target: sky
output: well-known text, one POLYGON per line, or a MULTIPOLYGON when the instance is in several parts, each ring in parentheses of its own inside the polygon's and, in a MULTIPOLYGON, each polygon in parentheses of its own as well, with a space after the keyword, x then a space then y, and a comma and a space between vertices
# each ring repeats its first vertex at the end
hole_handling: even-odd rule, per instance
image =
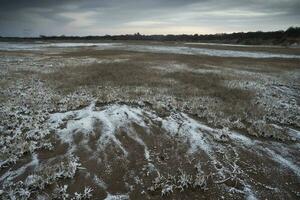
POLYGON ((291 26, 300 26, 300 0, 0 0, 0 36, 21 36, 26 37, 44 35, 75 35, 79 36, 90 35, 103 35, 132 34, 138 32, 142 34, 203 34, 224 33, 246 31, 261 31, 284 30, 291 26))

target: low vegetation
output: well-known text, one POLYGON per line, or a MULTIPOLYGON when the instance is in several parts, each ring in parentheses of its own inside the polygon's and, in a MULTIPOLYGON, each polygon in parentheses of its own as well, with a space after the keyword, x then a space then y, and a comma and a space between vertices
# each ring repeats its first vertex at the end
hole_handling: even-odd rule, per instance
MULTIPOLYGON (((299 197, 299 183, 300 170, 298 165, 299 149, 300 110, 299 103, 299 58, 279 58, 219 57, 200 55, 186 55, 174 53, 138 52, 132 50, 101 50, 90 47, 83 48, 51 48, 41 51, 6 51, 0 55, 0 120, 0 199, 181 199, 206 199, 211 198, 238 199, 273 198, 275 194, 280 199, 295 199, 299 197)), ((269 46, 269 54, 277 50, 269 46)), ((287 51, 283 48, 286 54, 290 54, 291 48, 287 51)))

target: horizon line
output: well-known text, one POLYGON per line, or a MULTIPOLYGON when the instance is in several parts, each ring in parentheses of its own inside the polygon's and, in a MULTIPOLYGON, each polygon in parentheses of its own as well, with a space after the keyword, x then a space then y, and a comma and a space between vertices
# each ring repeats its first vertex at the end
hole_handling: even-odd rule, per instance
POLYGON ((36 38, 59 37, 83 37, 81 38, 88 37, 99 37, 112 36, 110 37, 119 36, 133 36, 137 35, 144 36, 180 36, 184 35, 189 36, 194 36, 198 35, 199 36, 218 35, 224 35, 228 34, 228 35, 232 34, 245 33, 243 34, 250 33, 268 33, 281 32, 285 32, 291 28, 298 29, 300 29, 300 26, 291 26, 285 29, 281 29, 268 31, 259 30, 253 31, 246 31, 230 32, 226 32, 206 33, 188 33, 174 34, 170 33, 164 34, 144 34, 140 32, 130 33, 117 34, 91 35, 81 35, 83 36, 77 35, 68 35, 64 34, 50 35, 46 35, 42 34, 35 36, 4 36, 0 35, 0 38, 28 38, 28 39, 32 38, 36 38))

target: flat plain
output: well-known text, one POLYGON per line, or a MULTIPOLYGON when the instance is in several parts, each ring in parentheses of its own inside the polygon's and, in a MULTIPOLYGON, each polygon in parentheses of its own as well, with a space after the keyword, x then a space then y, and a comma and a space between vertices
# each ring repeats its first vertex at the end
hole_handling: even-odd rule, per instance
POLYGON ((0 199, 190 199, 300 199, 300 49, 276 46, 252 46, 173 42, 69 42, 54 42, 11 43, 0 42, 0 199))

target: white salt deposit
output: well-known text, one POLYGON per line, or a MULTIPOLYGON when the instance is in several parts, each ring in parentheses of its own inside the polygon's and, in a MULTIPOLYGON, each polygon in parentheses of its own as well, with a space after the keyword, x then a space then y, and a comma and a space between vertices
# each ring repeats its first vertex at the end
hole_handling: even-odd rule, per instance
POLYGON ((269 149, 270 148, 265 148, 265 149, 272 159, 273 160, 285 167, 289 168, 291 170, 299 177, 300 177, 300 167, 296 164, 295 164, 291 161, 283 157, 274 151, 269 149))
POLYGON ((162 53, 180 54, 189 55, 205 55, 209 56, 226 57, 238 57, 259 58, 295 58, 299 59, 300 57, 299 55, 282 54, 278 54, 265 52, 243 51, 231 50, 221 50, 217 49, 199 48, 192 47, 176 46, 162 46, 156 45, 158 46, 150 45, 127 45, 127 46, 122 49, 125 49, 135 51, 145 52, 162 53))
POLYGON ((283 48, 282 46, 272 45, 247 45, 237 44, 233 44, 217 43, 209 43, 193 42, 188 42, 183 44, 194 45, 202 45, 217 46, 222 46, 237 47, 246 47, 250 48, 257 47, 263 47, 268 48, 266 47, 275 48, 283 48))
POLYGON ((251 149, 256 151, 258 155, 260 150, 262 152, 265 154, 268 154, 270 159, 291 170, 298 176, 300 176, 300 170, 299 166, 292 161, 289 160, 281 155, 270 149, 270 148, 279 149, 284 149, 283 154, 287 154, 287 149, 283 148, 280 143, 276 142, 273 142, 269 143, 269 148, 264 147, 263 143, 257 140, 250 139, 249 137, 243 135, 236 132, 231 132, 230 137, 232 139, 235 141, 240 143, 251 149))
POLYGON ((128 200, 129 199, 129 195, 124 195, 118 194, 116 195, 108 194, 106 198, 103 200, 128 200))
POLYGON ((36 167, 39 163, 39 161, 37 157, 37 154, 32 154, 31 162, 28 163, 13 171, 10 171, 10 170, 3 174, 0 178, 0 182, 1 182, 5 180, 6 181, 10 181, 16 178, 21 175, 25 172, 26 172, 27 169, 31 167, 36 167))
MULTIPOLYGON (((97 111, 95 108, 95 104, 91 104, 90 106, 81 110, 74 111, 70 111, 65 113, 58 113, 51 115, 50 120, 51 125, 53 129, 58 129, 57 133, 61 140, 66 143, 73 144, 74 142, 74 136, 79 133, 83 133, 87 141, 90 134, 94 134, 95 123, 100 123, 102 132, 100 137, 97 142, 98 146, 97 147, 100 151, 105 149, 108 144, 112 143, 122 150, 125 156, 127 156, 127 152, 124 148, 121 143, 116 137, 117 131, 122 128, 126 129, 130 129, 130 125, 134 123, 140 126, 146 127, 145 123, 143 120, 143 110, 136 108, 132 108, 126 105, 114 105, 105 107, 104 110, 97 111), (68 120, 65 128, 59 129, 59 127, 67 120, 68 120)), ((132 133, 128 135, 145 148, 145 156, 149 159, 146 145, 143 142, 137 135, 132 133)))
POLYGON ((292 59, 294 58, 299 59, 300 57, 299 55, 285 54, 280 54, 265 52, 246 51, 230 50, 225 50, 206 48, 200 48, 181 46, 174 46, 152 45, 137 45, 118 43, 27 43, 5 42, 0 42, 0 50, 9 50, 7 51, 16 50, 40 50, 46 48, 65 48, 88 47, 94 47, 98 49, 113 49, 134 51, 141 52, 166 53, 176 54, 195 55, 202 55, 224 57, 237 57, 260 58, 283 58, 292 59))
MULTIPOLYGON (((143 140, 143 135, 133 127, 138 126, 149 136, 152 136, 151 128, 156 127, 161 129, 160 133, 180 141, 188 147, 187 156, 192 156, 196 153, 206 153, 210 162, 215 168, 216 172, 214 174, 217 183, 230 178, 228 174, 237 173, 239 167, 236 161, 239 159, 239 150, 242 149, 276 162, 283 167, 292 171, 295 175, 300 176, 300 169, 295 160, 290 156, 290 152, 297 150, 297 148, 285 150, 281 153, 280 149, 289 148, 278 142, 263 142, 258 139, 253 139, 237 132, 226 129, 220 129, 212 128, 204 124, 184 113, 171 111, 169 116, 165 117, 160 117, 156 112, 146 108, 121 104, 113 104, 101 107, 97 107, 95 103, 92 103, 88 106, 81 109, 60 113, 51 114, 48 122, 51 129, 53 129, 62 142, 69 144, 69 153, 76 153, 79 148, 84 147, 91 155, 91 159, 96 156, 95 152, 104 152, 109 147, 114 147, 122 152, 121 156, 127 158, 130 152, 119 138, 120 134, 125 134, 144 149, 144 157, 147 162, 145 169, 148 167, 147 174, 152 170, 160 173, 153 163, 156 159, 151 159, 152 153, 152 149, 147 141, 143 140), (93 150, 89 143, 92 139, 96 146, 93 150), (223 159, 218 158, 220 154, 224 155, 223 159), (76 136, 80 136, 79 145, 76 136)), ((39 163, 36 154, 32 154, 32 161, 13 171, 9 170, 0 177, 0 182, 11 181, 25 172, 31 167, 36 167, 39 163)), ((231 192, 234 191, 244 194, 247 199, 256 199, 255 195, 250 186, 243 182, 245 186, 244 190, 239 190, 232 188, 231 192)), ((93 181, 99 188, 106 190, 106 183, 100 178, 94 174, 90 174, 93 181)), ((128 199, 129 195, 114 195, 108 194, 106 199, 128 199)))
POLYGON ((19 50, 40 50, 46 48, 67 48, 86 47, 96 47, 101 49, 105 49, 115 47, 120 45, 120 43, 74 43, 68 43, 64 42, 60 43, 28 43, 24 42, 20 43, 14 42, 0 42, 0 50, 6 50, 10 51, 19 50))
POLYGON ((138 134, 132 129, 132 125, 136 124, 142 127, 147 131, 155 121, 162 121, 162 127, 170 136, 181 138, 189 144, 190 144, 190 148, 189 153, 195 153, 200 149, 210 155, 212 151, 212 142, 209 133, 213 133, 214 129, 199 123, 185 114, 184 113, 172 115, 164 119, 152 113, 141 108, 134 107, 130 107, 126 105, 114 105, 106 106, 101 110, 97 111, 94 104, 92 104, 86 108, 79 110, 52 114, 49 120, 52 129, 55 129, 57 134, 63 142, 71 144, 74 146, 74 136, 77 134, 84 134, 84 139, 81 143, 86 144, 89 138, 89 135, 94 134, 95 126, 97 122, 101 125, 101 135, 97 142, 97 147, 100 152, 107 147, 107 145, 112 143, 122 150, 122 151, 126 157, 128 153, 116 136, 120 128, 126 130, 127 135, 140 145, 144 147, 144 155, 146 160, 150 161, 150 154, 147 146, 138 134), (145 123, 145 119, 151 119, 150 125, 145 123), (60 127, 65 126, 65 129, 60 127))
POLYGON ((185 138, 188 142, 190 144, 190 148, 189 152, 191 153, 195 153, 199 148, 208 154, 210 154, 212 150, 211 143, 208 139, 207 134, 203 132, 208 130, 211 131, 212 129, 201 124, 189 117, 185 114, 179 114, 177 115, 172 115, 164 120, 162 120, 162 126, 167 132, 168 133, 172 134, 174 136, 178 136, 181 138, 185 138))
MULTIPOLYGON (((146 160, 150 161, 150 153, 146 144, 138 133, 132 127, 133 123, 143 128, 150 135, 149 129, 157 122, 161 122, 161 127, 167 135, 180 139, 184 142, 189 145, 189 149, 188 153, 192 154, 201 151, 205 152, 211 159, 215 159, 215 151, 226 151, 227 147, 222 143, 219 142, 222 137, 224 141, 228 138, 239 147, 251 148, 252 151, 258 152, 264 152, 270 154, 273 160, 289 167, 299 175, 299 169, 296 165, 270 150, 265 150, 263 143, 258 140, 254 140, 242 134, 232 131, 220 129, 214 129, 195 120, 183 113, 171 113, 167 118, 162 118, 154 113, 142 108, 118 104, 105 106, 100 111, 93 102, 91 105, 83 109, 61 113, 52 114, 49 120, 52 129, 56 130, 57 134, 63 142, 68 143, 74 148, 74 137, 78 134, 83 134, 84 138, 80 144, 88 144, 89 136, 94 133, 96 124, 99 123, 101 128, 101 134, 97 142, 97 151, 103 151, 109 144, 113 144, 123 152, 124 156, 129 155, 121 141, 116 137, 120 132, 121 129, 132 139, 144 148, 144 155, 146 160)), ((269 143, 271 147, 278 148, 279 143, 269 143)))

